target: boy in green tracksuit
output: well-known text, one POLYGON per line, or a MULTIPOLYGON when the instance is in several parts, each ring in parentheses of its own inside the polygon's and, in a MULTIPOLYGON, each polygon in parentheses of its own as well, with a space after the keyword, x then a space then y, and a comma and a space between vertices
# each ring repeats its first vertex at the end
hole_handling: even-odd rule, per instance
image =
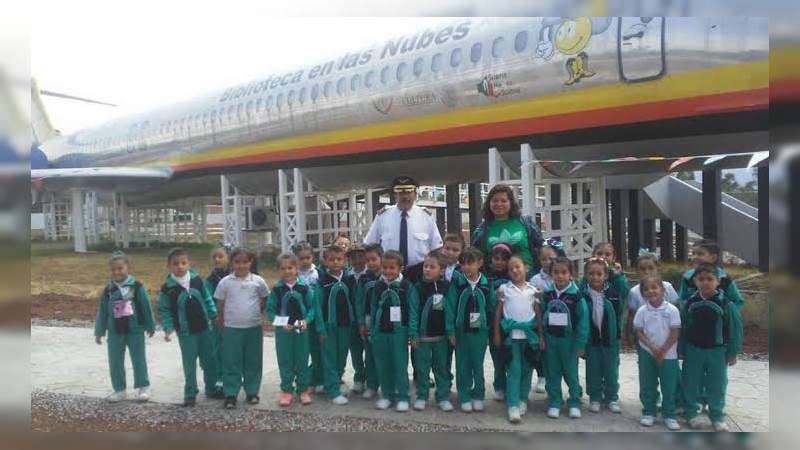
POLYGON ((592 258, 586 263, 584 272, 588 281, 583 297, 589 310, 589 325, 590 334, 586 349, 586 388, 590 401, 590 412, 599 413, 604 403, 612 413, 621 413, 619 402, 619 386, 620 344, 622 324, 623 303, 615 286, 608 282, 608 265, 603 259, 592 258))
POLYGON ((377 409, 386 410, 395 402, 397 412, 406 412, 409 408, 408 355, 409 324, 411 311, 410 305, 418 303, 417 291, 410 282, 402 276, 403 264, 403 257, 398 251, 386 251, 382 258, 380 279, 369 284, 367 301, 369 302, 368 313, 364 320, 369 328, 378 379, 381 390, 381 397, 375 404, 377 409))
POLYGON ((366 324, 366 317, 370 315, 368 301, 370 290, 374 288, 374 282, 380 278, 381 272, 381 264, 383 251, 380 244, 368 244, 364 248, 366 271, 358 280, 356 287, 355 302, 356 319, 364 349, 364 383, 363 398, 368 400, 373 398, 379 387, 372 346, 369 336, 369 330, 366 324))
POLYGON ((298 279, 298 261, 294 254, 281 254, 276 260, 281 278, 271 290, 267 303, 267 319, 274 324, 276 351, 280 376, 280 391, 279 406, 290 406, 295 393, 299 395, 301 404, 306 405, 311 403, 311 393, 309 389, 310 369, 308 364, 310 348, 309 335, 309 325, 313 323, 316 310, 312 291, 308 285, 298 279))
MULTIPOLYGON (((616 259, 616 255, 615 250, 612 244, 608 242, 600 242, 594 246, 592 256, 604 260, 608 266, 608 274, 607 281, 612 287, 618 295, 623 304, 627 301, 630 290, 630 286, 627 277, 624 272, 621 265, 616 259)), ((581 292, 586 291, 588 281, 585 277, 581 279, 578 287, 581 292)))
POLYGON ((349 247, 346 253, 350 268, 346 270, 345 283, 352 288, 350 300, 355 319, 351 324, 350 351, 350 358, 354 373, 353 382, 351 392, 361 394, 365 388, 365 361, 364 356, 365 350, 364 339, 361 335, 358 320, 358 293, 362 279, 366 282, 376 279, 373 274, 366 266, 366 260, 364 247, 358 244, 354 244, 349 247))
POLYGON ((684 355, 682 382, 686 401, 685 414, 690 426, 696 429, 702 424, 698 419, 699 408, 698 399, 701 388, 705 388, 710 417, 715 431, 728 431, 724 411, 727 382, 727 367, 735 364, 742 345, 743 327, 739 310, 720 288, 720 282, 716 265, 704 263, 695 268, 693 280, 698 289, 682 306, 682 316, 683 332, 680 339, 679 353, 684 355))
POLYGON ((191 407, 195 405, 198 392, 196 373, 198 357, 202 362, 205 390, 207 397, 213 397, 216 383, 216 363, 214 359, 214 341, 210 321, 216 318, 217 313, 215 304, 202 279, 197 273, 191 270, 188 250, 184 248, 173 248, 167 255, 167 265, 170 273, 161 288, 157 303, 160 318, 166 342, 171 342, 171 334, 176 331, 180 347, 185 380, 184 395, 184 406, 191 407))
POLYGON ((423 279, 415 284, 419 302, 411 307, 409 332, 418 376, 416 381, 417 397, 414 406, 415 410, 424 410, 429 396, 429 375, 432 368, 436 386, 435 399, 441 410, 447 412, 452 411, 453 407, 448 398, 451 386, 451 382, 446 366, 448 343, 445 334, 446 301, 445 296, 449 288, 449 283, 442 278, 444 260, 439 252, 435 250, 427 255, 423 263, 423 279))
POLYGON ((483 255, 476 247, 469 247, 460 255, 460 262, 462 273, 454 276, 447 295, 446 323, 448 339, 455 348, 456 368, 456 384, 461 410, 465 412, 480 412, 484 410, 485 387, 484 368, 484 359, 488 343, 488 334, 490 322, 493 318, 496 301, 495 293, 487 279, 480 271, 483 261, 483 255))
MULTIPOLYGON (((213 298, 217 287, 220 281, 225 277, 230 274, 230 257, 228 248, 221 244, 211 250, 210 257, 212 268, 210 273, 205 280, 206 288, 213 298)), ((223 374, 222 347, 222 340, 223 330, 219 328, 214 330, 215 344, 214 352, 217 370, 217 381, 215 387, 215 398, 224 398, 223 385, 223 374)), ((219 305, 215 303, 218 311, 220 310, 219 305)))
POLYGON ((117 402, 126 398, 126 378, 124 361, 126 346, 129 351, 134 372, 134 387, 137 391, 136 397, 140 402, 149 400, 149 383, 146 358, 144 332, 151 338, 156 330, 149 297, 143 284, 129 274, 129 261, 126 255, 121 252, 114 252, 110 261, 111 279, 104 289, 99 302, 94 331, 96 343, 102 345, 102 338, 108 333, 107 345, 110 375, 114 392, 106 398, 111 402, 117 402))
POLYGON ((585 349, 588 337, 588 308, 578 288, 572 280, 572 262, 564 257, 556 257, 551 266, 551 273, 553 280, 553 288, 545 292, 542 297, 542 312, 546 349, 545 356, 546 360, 545 369, 547 374, 546 387, 549 405, 547 414, 549 418, 558 419, 563 402, 561 386, 562 377, 566 382, 569 390, 568 406, 570 418, 581 418, 581 403, 582 389, 580 385, 578 373, 578 357, 585 357, 585 349))
POLYGON ((316 298, 316 303, 320 313, 317 317, 320 343, 321 347, 320 352, 326 394, 335 405, 343 405, 348 403, 348 399, 341 393, 342 379, 350 346, 352 327, 356 324, 353 297, 355 289, 355 279, 347 279, 344 275, 345 249, 336 245, 331 245, 325 250, 324 255, 326 270, 320 274, 317 287, 314 291, 316 298))
MULTIPOLYGON (((701 240, 694 244, 692 250, 692 260, 695 265, 699 265, 704 263, 713 265, 716 269, 717 277, 720 282, 719 290, 720 288, 731 303, 732 302, 740 311, 745 303, 735 280, 731 279, 721 266, 721 251, 719 247, 715 242, 708 240, 701 240)), ((697 287, 694 281, 695 268, 684 273, 679 289, 680 303, 683 305, 697 291, 697 287)))

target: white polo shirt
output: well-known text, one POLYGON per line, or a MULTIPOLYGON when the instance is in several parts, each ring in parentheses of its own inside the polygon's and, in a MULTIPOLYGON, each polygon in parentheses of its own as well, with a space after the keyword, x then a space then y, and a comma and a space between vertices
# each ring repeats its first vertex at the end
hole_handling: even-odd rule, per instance
MULTIPOLYGON (((522 288, 518 287, 512 281, 504 284, 499 288, 503 295, 503 313, 505 318, 509 318, 519 322, 527 322, 535 318, 535 314, 534 305, 537 300, 535 296, 538 292, 537 288, 529 282, 522 288)), ((523 330, 511 330, 511 339, 525 339, 527 336, 523 330)))
POLYGON ((265 280, 258 275, 250 273, 246 278, 239 278, 234 274, 229 274, 220 281, 214 294, 215 298, 224 302, 224 326, 231 328, 249 328, 260 326, 262 322, 261 309, 261 298, 267 297, 269 293, 269 288, 265 280))
MULTIPOLYGON (((649 302, 638 309, 634 318, 633 323, 634 328, 638 330, 641 329, 650 341, 657 346, 660 347, 667 341, 672 330, 681 327, 681 322, 680 313, 677 307, 670 303, 666 302, 662 302, 661 306, 657 308, 653 307, 649 302)), ((677 359, 677 342, 665 353, 665 359, 677 359)), ((641 342, 638 344, 649 353, 653 353, 641 342)))
MULTIPOLYGON (((407 225, 408 261, 404 262, 406 266, 414 265, 420 263, 430 251, 442 247, 443 243, 435 219, 421 207, 414 205, 408 212, 407 225)), ((389 250, 399 251, 400 240, 401 210, 395 205, 386 207, 376 215, 364 240, 364 244, 380 244, 384 251, 389 250)))
MULTIPOLYGON (((628 298, 628 308, 633 311, 637 311, 643 305, 648 302, 643 297, 641 290, 641 285, 639 283, 630 290, 628 298)), ((677 305, 679 298, 679 296, 672 284, 666 281, 662 281, 665 292, 664 297, 665 301, 672 304, 677 305)))
POLYGON ((540 272, 533 276, 530 281, 539 291, 544 292, 551 289, 554 285, 552 277, 541 269, 540 272))

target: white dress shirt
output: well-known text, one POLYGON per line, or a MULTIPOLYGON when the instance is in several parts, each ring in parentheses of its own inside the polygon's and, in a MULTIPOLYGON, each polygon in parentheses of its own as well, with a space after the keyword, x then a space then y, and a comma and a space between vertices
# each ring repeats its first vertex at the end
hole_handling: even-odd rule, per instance
MULTIPOLYGON (((419 206, 413 205, 408 212, 407 225, 408 260, 404 265, 409 266, 420 263, 430 251, 442 247, 443 242, 434 218, 419 206)), ((401 209, 394 205, 386 207, 380 214, 376 215, 364 240, 364 244, 380 244, 384 251, 389 250, 399 251, 400 241, 401 209)))

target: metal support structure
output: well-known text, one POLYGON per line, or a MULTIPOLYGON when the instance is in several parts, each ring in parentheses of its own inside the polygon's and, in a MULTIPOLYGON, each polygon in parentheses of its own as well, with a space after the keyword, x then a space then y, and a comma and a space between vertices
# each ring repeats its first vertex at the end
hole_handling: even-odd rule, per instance
POLYGON ((99 240, 98 210, 97 192, 85 192, 85 200, 84 205, 87 242, 90 244, 97 244, 99 240))
POLYGON ((769 217, 769 165, 764 165, 763 167, 759 167, 757 172, 758 184, 758 219, 759 223, 758 250, 758 262, 759 270, 765 273, 770 271, 770 255, 769 250, 770 246, 769 217))
POLYGON ((479 225, 482 219, 482 206, 481 183, 468 183, 468 199, 469 211, 468 215, 469 219, 469 230, 472 231, 479 225))
POLYGON ((113 209, 114 213, 115 244, 121 246, 126 249, 130 247, 129 218, 129 213, 126 199, 124 193, 120 193, 116 192, 113 196, 114 205, 113 209))
POLYGON ((630 207, 630 200, 625 190, 616 189, 611 191, 610 195, 611 199, 611 209, 612 213, 611 220, 611 226, 612 244, 618 257, 620 263, 627 266, 628 248, 627 230, 626 225, 630 207))
POLYGON ((87 241, 86 232, 84 224, 84 198, 85 192, 80 190, 71 190, 71 197, 72 224, 73 234, 73 244, 75 252, 83 253, 87 252, 87 241))
POLYGON ((221 183, 221 195, 224 225, 223 230, 223 241, 226 245, 235 246, 239 246, 243 244, 242 225, 242 215, 241 200, 239 194, 238 189, 231 185, 227 177, 223 175, 220 177, 221 183))
POLYGON ((712 240, 718 243, 721 236, 721 212, 722 208, 721 185, 721 173, 720 169, 711 169, 702 171, 702 180, 703 238, 712 240))
POLYGON ((628 266, 632 265, 638 256, 638 252, 642 246, 644 230, 643 229, 643 199, 640 190, 628 190, 629 204, 628 227, 628 266))
MULTIPOLYGON (((454 233, 462 231, 462 220, 460 196, 460 188, 459 184, 451 184, 446 186, 446 193, 445 197, 446 205, 446 227, 439 225, 440 229, 446 229, 448 233, 449 231, 454 233)), ((439 213, 437 210, 437 220, 439 217, 439 213)))
POLYGON ((675 257, 676 261, 680 262, 684 262, 688 261, 688 229, 681 225, 676 223, 675 226, 675 257))
POLYGON ((674 241, 673 235, 674 233, 674 221, 667 219, 660 219, 659 222, 660 227, 659 234, 659 239, 660 257, 662 261, 671 262, 675 260, 674 241))

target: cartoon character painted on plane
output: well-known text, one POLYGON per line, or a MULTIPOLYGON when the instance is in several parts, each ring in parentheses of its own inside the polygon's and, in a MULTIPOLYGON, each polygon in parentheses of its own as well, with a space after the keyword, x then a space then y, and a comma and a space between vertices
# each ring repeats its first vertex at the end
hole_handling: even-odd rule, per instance
POLYGON ((595 72, 589 68, 589 55, 584 51, 590 42, 592 36, 600 34, 608 29, 612 19, 607 17, 581 17, 577 18, 544 18, 539 33, 539 40, 534 57, 549 60, 554 56, 555 50, 568 57, 565 65, 569 77, 563 84, 567 86, 577 83, 582 79, 594 76, 595 72))

